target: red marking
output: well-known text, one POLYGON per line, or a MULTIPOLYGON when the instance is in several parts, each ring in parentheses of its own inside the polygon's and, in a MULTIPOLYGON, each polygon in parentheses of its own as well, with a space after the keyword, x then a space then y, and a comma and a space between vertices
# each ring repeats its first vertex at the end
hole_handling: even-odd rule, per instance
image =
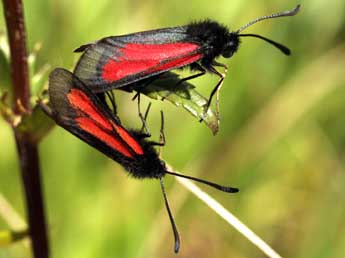
POLYGON ((101 129, 92 119, 84 117, 81 117, 76 119, 77 122, 80 127, 87 132, 96 137, 104 143, 122 154, 127 157, 132 158, 133 158, 133 156, 124 144, 118 139, 101 129))
POLYGON ((130 43, 126 44, 122 51, 124 58, 128 60, 155 60, 162 61, 176 57, 189 54, 193 52, 199 48, 199 45, 192 43, 175 42, 177 43, 157 44, 142 44, 130 43))
POLYGON ((129 146, 136 154, 141 155, 145 153, 142 148, 138 142, 122 127, 107 119, 102 114, 92 102, 90 98, 86 94, 80 90, 76 89, 71 89, 70 93, 68 93, 67 97, 72 106, 73 106, 89 116, 91 118, 77 118, 76 120, 81 128, 98 138, 110 146, 114 148, 120 152, 124 155, 129 157, 133 157, 132 155, 120 141, 116 139, 111 135, 103 131, 100 126, 107 130, 111 131, 114 130, 116 131, 123 141, 125 141, 129 146), (101 126, 96 125, 97 122, 101 126), (86 128, 89 124, 90 128, 86 128))
POLYGON ((113 123, 113 125, 115 129, 122 139, 133 149, 135 153, 139 155, 143 155, 144 153, 143 149, 142 148, 138 142, 123 128, 113 123))
POLYGON ((160 65, 149 71, 148 72, 150 73, 163 70, 167 70, 176 67, 182 67, 182 66, 190 64, 198 60, 202 57, 202 54, 197 54, 193 56, 189 56, 185 57, 170 61, 160 65))
POLYGON ((71 89, 71 90, 67 95, 67 97, 72 106, 80 110, 91 118, 105 128, 112 131, 112 127, 108 120, 101 113, 93 104, 90 99, 85 93, 80 90, 76 89, 71 89))
POLYGON ((109 82, 118 80, 130 75, 136 74, 142 72, 147 71, 154 68, 154 71, 159 71, 166 69, 183 66, 191 63, 201 58, 202 54, 198 54, 191 56, 186 56, 189 54, 197 50, 199 46, 193 43, 185 43, 179 42, 181 43, 153 44, 142 44, 130 43, 126 44, 124 48, 120 49, 121 51, 120 55, 117 60, 109 59, 107 63, 103 66, 102 77, 104 80, 109 82), (158 65, 167 60, 176 58, 170 62, 168 62, 161 66, 158 65), (175 59, 180 56, 185 56, 181 58, 175 59))
POLYGON ((133 60, 129 61, 125 60, 123 61, 119 61, 109 60, 103 67, 103 69, 102 78, 107 81, 115 81, 125 77, 129 75, 132 75, 146 70, 158 64, 159 62, 155 60, 145 60, 135 61, 133 60))

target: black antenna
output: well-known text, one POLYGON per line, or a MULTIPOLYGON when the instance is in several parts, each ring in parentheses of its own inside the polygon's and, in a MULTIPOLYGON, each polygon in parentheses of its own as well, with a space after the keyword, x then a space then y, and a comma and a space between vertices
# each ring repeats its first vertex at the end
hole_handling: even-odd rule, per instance
POLYGON ((277 48, 281 51, 286 55, 290 55, 291 53, 290 49, 283 45, 279 43, 267 38, 260 35, 254 34, 240 34, 237 36, 242 37, 254 37, 259 38, 271 44, 277 48))
POLYGON ((300 5, 297 5, 294 9, 287 11, 282 12, 273 14, 272 15, 264 16, 258 18, 250 22, 243 26, 238 30, 234 33, 237 33, 239 37, 255 37, 263 40, 269 43, 277 48, 281 51, 286 55, 290 55, 291 53, 290 49, 283 45, 279 43, 267 38, 260 35, 254 34, 239 34, 239 33, 247 28, 252 25, 260 21, 268 19, 283 17, 296 15, 300 9, 300 5))
POLYGON ((237 34, 244 30, 250 26, 260 21, 268 19, 283 17, 289 16, 293 16, 297 14, 300 9, 300 5, 301 6, 299 3, 294 9, 273 14, 267 16, 263 16, 256 19, 252 21, 251 21, 236 31, 237 34))
POLYGON ((160 179, 160 183, 164 199, 165 204, 169 217, 173 231, 175 241, 174 248, 174 252, 177 253, 178 253, 180 246, 180 239, 179 234, 170 209, 169 206, 165 190, 163 180, 162 178, 158 178, 160 179))
POLYGON ((239 192, 239 189, 237 188, 230 187, 218 185, 218 184, 201 179, 176 173, 175 172, 165 171, 166 174, 170 174, 171 175, 180 177, 185 178, 202 183, 217 189, 223 191, 223 192, 234 193, 239 192))

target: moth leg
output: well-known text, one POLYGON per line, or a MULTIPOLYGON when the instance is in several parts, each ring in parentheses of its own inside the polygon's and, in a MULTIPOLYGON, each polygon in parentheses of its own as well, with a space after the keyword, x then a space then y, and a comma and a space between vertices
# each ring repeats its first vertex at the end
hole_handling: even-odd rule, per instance
POLYGON ((161 146, 164 146, 166 144, 166 140, 164 132, 164 115, 162 109, 161 112, 161 122, 160 135, 160 139, 159 143, 160 141, 161 146))
POLYGON ((154 146, 165 146, 166 142, 164 131, 164 115, 162 109, 161 112, 161 122, 160 135, 159 142, 155 142, 151 141, 150 144, 154 146))
POLYGON ((142 122, 142 126, 141 131, 143 137, 146 138, 151 136, 151 134, 147 126, 147 124, 146 122, 149 111, 151 107, 151 102, 149 103, 147 107, 144 116, 141 112, 140 103, 140 93, 137 93, 138 107, 138 114, 142 122))
POLYGON ((216 85, 213 89, 211 93, 207 103, 205 107, 205 112, 207 112, 211 104, 212 99, 215 93, 217 93, 217 114, 219 114, 219 96, 218 94, 220 90, 222 85, 227 71, 227 67, 225 65, 215 62, 214 62, 215 64, 213 65, 223 67, 226 69, 224 74, 217 71, 213 66, 207 67, 208 71, 216 75, 220 78, 216 85))
POLYGON ((140 79, 140 84, 136 84, 132 89, 136 91, 137 91, 137 92, 132 99, 133 100, 135 100, 141 92, 142 88, 143 89, 154 82, 156 80, 160 77, 158 76, 155 76, 148 78, 141 80, 140 79))
POLYGON ((113 91, 108 92, 96 93, 97 98, 100 102, 101 103, 103 108, 107 108, 110 112, 111 113, 113 118, 119 123, 121 123, 120 119, 117 114, 117 108, 115 98, 113 91), (106 97, 108 98, 111 104, 111 108, 107 102, 106 97))
POLYGON ((183 78, 175 85, 179 85, 184 82, 189 80, 194 79, 198 77, 202 76, 206 74, 206 69, 199 64, 197 63, 195 63, 193 68, 196 68, 200 73, 195 74, 188 77, 183 78))
MULTIPOLYGON (((183 78, 176 83, 176 87, 177 86, 181 84, 186 81, 197 78, 198 77, 205 75, 207 71, 205 71, 207 70, 200 65, 201 64, 195 63, 194 64, 193 68, 194 68, 199 71, 201 72, 187 77, 183 78)), ((167 97, 163 97, 162 100, 163 100, 167 97)), ((171 94, 169 91, 168 96, 171 94)))
POLYGON ((212 64, 214 66, 223 67, 225 71, 224 73, 226 74, 228 69, 227 65, 220 63, 216 62, 218 61, 213 61, 212 64))
POLYGON ((151 136, 151 134, 148 128, 146 121, 151 105, 151 103, 149 103, 144 116, 142 115, 140 105, 140 99, 141 89, 142 89, 147 86, 155 80, 157 78, 151 79, 152 78, 145 80, 145 82, 141 85, 135 88, 135 89, 137 92, 132 99, 133 100, 137 99, 138 107, 138 114, 142 122, 142 124, 141 133, 142 131, 144 136, 145 134, 147 138, 151 136))
POLYGON ((115 99, 115 96, 113 91, 107 91, 106 94, 108 97, 112 106, 113 111, 114 115, 117 115, 117 107, 115 99))
POLYGON ((137 92, 133 97, 131 100, 133 101, 139 97, 137 96, 141 93, 137 92))

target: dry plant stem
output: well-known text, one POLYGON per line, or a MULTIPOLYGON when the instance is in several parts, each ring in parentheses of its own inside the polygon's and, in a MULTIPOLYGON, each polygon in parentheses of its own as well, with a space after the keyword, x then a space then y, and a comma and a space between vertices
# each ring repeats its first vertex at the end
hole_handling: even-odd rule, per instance
POLYGON ((27 228, 26 222, 24 220, 12 206, 7 199, 3 196, 1 192, 0 193, 0 215, 2 220, 8 225, 11 230, 15 231, 19 231, 23 230, 27 228))
POLYGON ((281 258, 281 256, 276 252, 266 243, 237 218, 227 210, 218 202, 209 195, 204 192, 198 187, 193 183, 185 179, 176 177, 175 179, 195 195, 206 204, 220 216, 243 235, 251 242, 255 245, 269 257, 272 258, 281 258))
MULTIPOLYGON (((0 192, 0 215, 1 217, 7 224, 12 231, 22 231, 27 229, 27 227, 26 223, 17 212, 5 198, 0 192)), ((31 245, 29 239, 25 239, 20 242, 26 247, 24 248, 30 248, 31 245)))
MULTIPOLYGON (((16 141, 25 195, 29 228, 32 244, 34 258, 48 258, 49 254, 48 243, 45 220, 42 193, 41 187, 39 161, 37 143, 30 141, 30 132, 20 132, 14 128, 14 133, 16 141)), ((13 88, 14 106, 14 113, 21 114, 17 104, 17 99, 24 109, 29 112, 31 111, 30 100, 30 92, 28 72, 25 28, 24 23, 23 8, 21 0, 3 0, 4 11, 9 41, 11 57, 11 76, 13 88)))

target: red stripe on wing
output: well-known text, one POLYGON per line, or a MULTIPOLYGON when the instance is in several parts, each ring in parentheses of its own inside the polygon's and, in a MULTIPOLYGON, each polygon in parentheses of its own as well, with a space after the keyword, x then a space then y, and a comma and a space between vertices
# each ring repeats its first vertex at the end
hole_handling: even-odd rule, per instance
POLYGON ((108 133, 103 130, 96 124, 95 125, 95 121, 89 118, 84 117, 80 117, 76 119, 76 120, 81 129, 96 137, 100 140, 105 143, 109 146, 122 154, 127 157, 132 158, 133 158, 133 156, 124 144, 112 135, 108 133))
POLYGON ((160 71, 172 69, 175 67, 181 67, 192 63, 198 60, 202 57, 202 54, 196 54, 192 56, 189 56, 173 60, 169 62, 167 62, 156 67, 156 68, 149 71, 150 73, 160 71))
POLYGON ((109 60, 103 67, 102 77, 105 81, 109 82, 116 81, 125 77, 131 75, 145 71, 151 67, 156 66, 159 62, 160 61, 152 60, 142 60, 138 61, 130 60, 132 61, 124 60, 119 61, 109 60))
POLYGON ((188 54, 193 52, 199 48, 199 45, 194 43, 182 42, 175 42, 177 43, 155 44, 144 44, 130 43, 126 44, 122 51, 124 59, 142 60, 144 59, 148 60, 152 59, 162 61, 176 57, 188 54))
POLYGON ((165 69, 170 69, 183 66, 194 62, 202 57, 203 54, 187 55, 199 49, 199 44, 178 42, 177 43, 157 44, 142 44, 130 43, 126 44, 124 48, 120 49, 116 60, 110 59, 106 62, 102 69, 102 78, 106 81, 110 82, 122 79, 128 76, 147 71, 151 74, 153 68, 155 72, 165 69), (174 59, 170 62, 164 62, 170 59, 174 59), (162 63, 162 66, 158 65, 162 63))
POLYGON ((85 93, 80 90, 76 89, 70 89, 72 90, 68 93, 67 97, 72 106, 73 106, 77 109, 81 110, 82 112, 86 114, 90 117, 95 121, 105 128, 112 131, 112 127, 108 119, 105 118, 101 113, 93 104, 90 99, 85 93))
POLYGON ((80 117, 76 119, 77 122, 82 129, 96 137, 101 140, 106 144, 118 151, 124 155, 132 158, 133 156, 127 148, 122 142, 115 138, 115 136, 109 133, 114 129, 121 138, 136 154, 141 155, 145 153, 139 143, 123 128, 112 121, 107 119, 97 107, 93 103, 89 97, 82 91, 78 89, 72 89, 67 95, 68 100, 73 107, 81 111, 89 117, 80 117), (104 131, 107 130, 108 132, 104 131))
POLYGON ((117 132, 120 136, 135 152, 136 153, 139 155, 143 155, 144 153, 143 149, 142 148, 138 142, 123 128, 115 124, 113 124, 114 127, 117 132))

